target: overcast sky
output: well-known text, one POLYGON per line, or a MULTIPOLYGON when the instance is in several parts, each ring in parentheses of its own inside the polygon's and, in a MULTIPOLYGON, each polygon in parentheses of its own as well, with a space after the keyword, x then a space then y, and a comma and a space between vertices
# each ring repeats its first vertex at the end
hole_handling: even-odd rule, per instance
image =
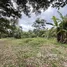
MULTIPOLYGON (((30 18, 24 14, 22 12, 22 17, 23 18, 19 19, 19 25, 22 26, 23 30, 25 31, 32 30, 33 29, 32 25, 34 21, 38 18, 40 18, 44 19, 48 22, 53 22, 51 18, 53 17, 51 16, 55 16, 59 18, 59 16, 57 12, 58 10, 55 8, 50 7, 45 11, 41 13, 41 14, 37 16, 33 13, 31 14, 31 18, 30 18)), ((65 7, 60 9, 59 11, 64 15, 66 15, 67 13, 67 4, 65 7)), ((49 28, 52 27, 48 25, 47 27, 49 28)))

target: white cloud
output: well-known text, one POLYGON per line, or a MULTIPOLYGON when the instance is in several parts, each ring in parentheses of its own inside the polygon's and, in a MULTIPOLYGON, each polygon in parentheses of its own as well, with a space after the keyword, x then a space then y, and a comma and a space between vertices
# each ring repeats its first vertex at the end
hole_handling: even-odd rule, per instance
POLYGON ((45 12, 49 13, 52 12, 53 12, 51 5, 45 12))
MULTIPOLYGON (((51 19, 53 15, 59 18, 59 16, 57 12, 57 9, 55 8, 50 7, 45 11, 41 13, 41 14, 37 16, 33 13, 31 14, 31 18, 27 17, 26 15, 22 14, 22 17, 19 21, 19 23, 25 31, 30 30, 28 29, 33 29, 31 25, 32 25, 35 20, 39 17, 40 18, 46 19, 48 23, 49 22, 53 22, 51 19)), ((67 4, 65 7, 60 9, 59 11, 64 15, 66 15, 67 13, 67 4)), ((49 28, 52 26, 47 26, 49 28)))
POLYGON ((28 25, 20 24, 22 25, 19 25, 23 27, 23 31, 33 30, 34 28, 32 26, 28 25))

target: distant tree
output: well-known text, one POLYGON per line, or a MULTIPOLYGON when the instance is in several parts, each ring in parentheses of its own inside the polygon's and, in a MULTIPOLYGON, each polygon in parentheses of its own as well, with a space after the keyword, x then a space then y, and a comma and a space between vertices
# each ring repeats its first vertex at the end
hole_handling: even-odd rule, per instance
POLYGON ((38 18, 33 24, 32 26, 35 28, 34 31, 35 34, 37 34, 37 36, 41 36, 43 33, 45 29, 46 20, 38 18))
POLYGON ((14 36, 16 39, 20 39, 22 35, 21 36, 22 32, 22 27, 21 26, 17 26, 15 30, 14 31, 14 36))
POLYGON ((45 26, 46 20, 38 18, 34 23, 32 26, 36 28, 34 29, 40 30, 45 29, 45 26))
POLYGON ((31 36, 29 32, 27 32, 23 31, 22 34, 22 38, 30 38, 31 36))

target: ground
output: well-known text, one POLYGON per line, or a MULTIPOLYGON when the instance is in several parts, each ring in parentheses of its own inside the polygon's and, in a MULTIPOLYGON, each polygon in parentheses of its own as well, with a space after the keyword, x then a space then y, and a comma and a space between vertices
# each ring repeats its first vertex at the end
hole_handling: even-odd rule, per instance
POLYGON ((57 43, 56 39, 54 38, 49 39, 41 38, 28 38, 20 39, 8 38, 6 39, 0 39, 0 67, 67 67, 67 44, 65 44, 57 43))

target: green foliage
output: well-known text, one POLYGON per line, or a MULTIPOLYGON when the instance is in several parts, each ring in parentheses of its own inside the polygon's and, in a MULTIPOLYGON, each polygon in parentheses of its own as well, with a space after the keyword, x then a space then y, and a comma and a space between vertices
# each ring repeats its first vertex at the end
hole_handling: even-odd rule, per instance
POLYGON ((33 31, 29 30, 28 32, 23 31, 21 34, 22 34, 22 38, 32 38, 37 37, 35 33, 33 31))
POLYGON ((49 39, 50 38, 56 37, 56 29, 53 28, 53 27, 50 29, 46 29, 45 36, 45 37, 49 39))
POLYGON ((14 31, 14 37, 18 39, 22 38, 21 37, 22 29, 22 27, 16 27, 16 29, 14 31))
POLYGON ((58 24, 57 19, 54 15, 52 18, 54 22, 54 26, 58 27, 58 24))
POLYGON ((2 37, 6 37, 7 34, 7 37, 13 37, 14 31, 15 30, 17 25, 18 25, 17 22, 19 20, 9 19, 9 20, 6 18, 0 18, 0 31, 1 35, 0 36, 2 37), (5 34, 5 35, 4 36, 4 34, 5 34))
POLYGON ((21 11, 23 11, 26 15, 30 15, 28 14, 30 11, 30 7, 26 4, 28 3, 32 6, 33 10, 33 12, 37 12, 35 13, 40 12, 39 10, 40 8, 44 10, 46 10, 50 5, 51 3, 53 7, 63 7, 67 4, 67 0, 57 0, 59 1, 51 0, 50 1, 48 0, 44 1, 46 0, 24 0, 26 1, 22 0, 16 0, 18 1, 13 0, 13 2, 12 1, 10 0, 5 0, 7 1, 1 0, 0 1, 0 7, 1 11, 0 12, 3 16, 6 16, 11 17, 9 16, 16 17, 20 17, 21 15, 21 11), (13 5, 13 3, 14 2, 18 5, 17 6, 16 9, 13 5), (3 9, 3 10, 2 11, 2 9, 3 9))
POLYGON ((38 18, 33 24, 32 26, 36 29, 33 30, 34 34, 36 34, 37 37, 42 37, 42 36, 45 32, 45 28, 46 20, 38 18))
POLYGON ((50 23, 46 23, 52 25, 56 30, 56 34, 58 42, 65 43, 67 43, 67 39, 66 41, 67 37, 67 20, 66 19, 67 17, 62 15, 58 10, 58 12, 60 16, 61 20, 56 18, 54 15, 53 18, 52 18, 54 22, 54 24, 50 23))
POLYGON ((32 26, 35 27, 36 30, 41 30, 45 29, 46 20, 38 18, 33 24, 32 26))

